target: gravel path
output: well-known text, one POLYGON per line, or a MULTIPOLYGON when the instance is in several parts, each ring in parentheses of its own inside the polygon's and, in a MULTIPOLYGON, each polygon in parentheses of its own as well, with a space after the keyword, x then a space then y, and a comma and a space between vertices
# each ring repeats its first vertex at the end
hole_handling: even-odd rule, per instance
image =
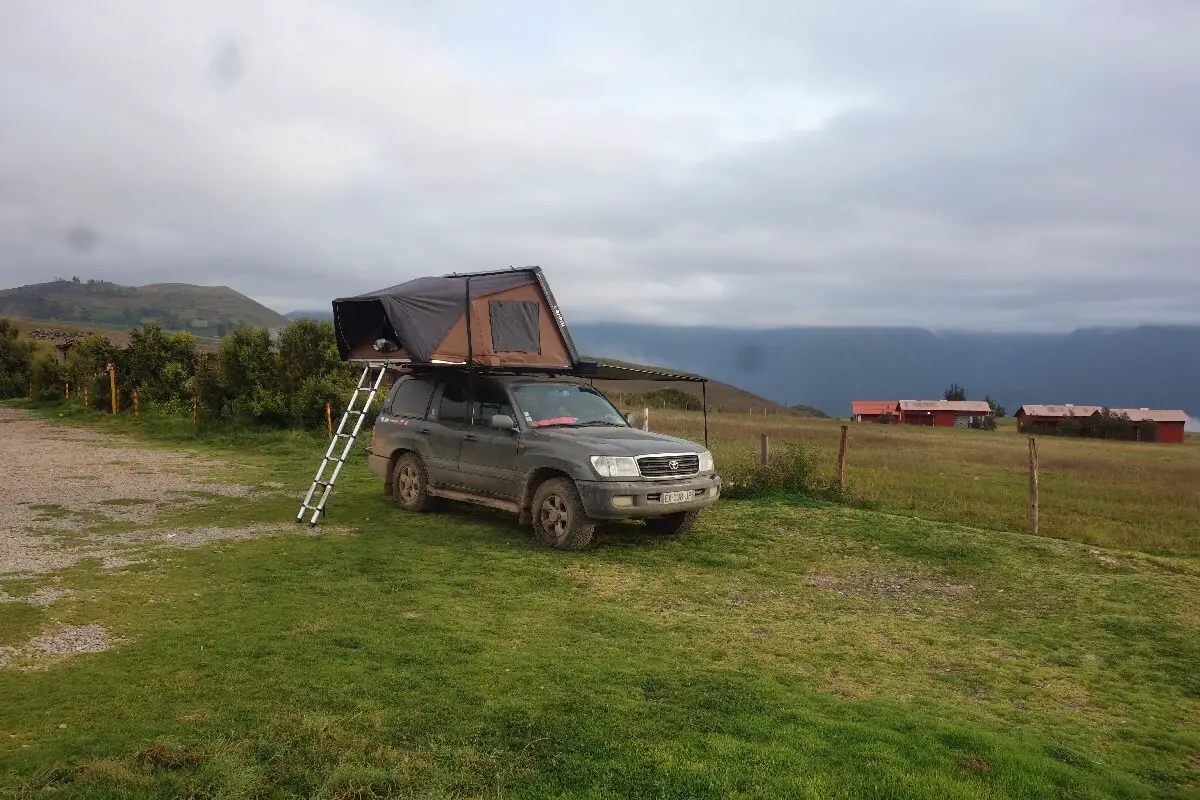
MULTIPOLYGON (((247 497, 253 487, 210 482, 204 475, 223 463, 180 452, 139 447, 124 439, 84 429, 52 426, 17 410, 0 408, 0 484, 4 487, 6 502, 0 505, 0 576, 30 575, 62 569, 89 557, 111 558, 117 555, 117 545, 139 539, 184 545, 220 537, 209 531, 207 536, 130 533, 104 537, 87 535, 89 527, 98 522, 116 521, 138 526, 151 524, 161 508, 205 502, 191 493, 204 492, 233 497, 247 497), (72 541, 46 534, 53 532, 83 534, 72 541)), ((261 529, 229 532, 230 538, 264 534, 261 529)))
MULTIPOLYGON (((211 525, 190 529, 166 530, 155 522, 160 509, 207 504, 213 494, 228 497, 248 497, 254 492, 277 492, 287 487, 274 482, 253 486, 215 482, 210 476, 225 463, 184 452, 142 447, 129 439, 85 429, 51 425, 25 412, 0 407, 0 479, 7 497, 0 505, 0 579, 35 579, 87 559, 98 558, 107 569, 135 563, 160 547, 194 547, 218 540, 260 538, 282 531, 297 532, 290 522, 225 528, 211 525)), ((72 626, 52 622, 48 628, 20 646, 0 646, 0 668, 39 669, 46 661, 81 653, 101 652, 113 642, 102 623, 72 626)), ((0 585, 0 603, 24 603, 47 608, 73 592, 68 587, 43 586, 13 594, 0 585)))

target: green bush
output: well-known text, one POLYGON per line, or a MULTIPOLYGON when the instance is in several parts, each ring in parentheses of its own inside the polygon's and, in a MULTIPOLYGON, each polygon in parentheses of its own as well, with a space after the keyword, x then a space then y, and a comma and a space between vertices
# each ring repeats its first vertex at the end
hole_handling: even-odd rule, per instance
POLYGON ((65 390, 66 378, 55 356, 48 353, 41 353, 34 358, 32 365, 30 382, 34 399, 44 401, 51 401, 63 399, 65 390))
POLYGON ((23 397, 27 394, 33 359, 34 347, 32 342, 20 337, 18 329, 9 320, 0 318, 0 397, 23 397))

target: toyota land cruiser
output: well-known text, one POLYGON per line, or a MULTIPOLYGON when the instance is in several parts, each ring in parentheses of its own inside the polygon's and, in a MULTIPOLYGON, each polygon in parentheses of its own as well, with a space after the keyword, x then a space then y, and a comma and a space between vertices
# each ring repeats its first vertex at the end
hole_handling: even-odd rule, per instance
POLYGON ((577 551, 590 543, 597 520, 642 519, 652 532, 678 534, 692 528, 701 510, 717 501, 722 487, 710 451, 690 441, 635 429, 602 393, 588 385, 565 379, 434 372, 403 375, 393 386, 374 425, 368 455, 370 467, 399 507, 416 512, 428 510, 437 498, 481 504, 517 513, 545 546, 577 551))

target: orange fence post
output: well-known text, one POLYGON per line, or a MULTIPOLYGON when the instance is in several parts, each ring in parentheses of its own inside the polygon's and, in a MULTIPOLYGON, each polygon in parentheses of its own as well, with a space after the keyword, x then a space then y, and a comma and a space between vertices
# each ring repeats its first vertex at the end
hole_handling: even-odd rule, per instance
POLYGON ((113 415, 118 414, 119 404, 115 376, 115 365, 110 363, 107 366, 110 378, 111 406, 113 415))
POLYGON ((331 439, 333 435, 332 421, 331 414, 331 404, 327 402, 325 406, 326 413, 328 434, 331 439))
POLYGON ((138 394, 137 389, 135 386, 132 391, 132 395, 133 409, 135 419, 139 419, 139 413, 138 394))
POLYGON ((67 381, 64 385, 64 395, 65 399, 69 400, 70 396, 70 390, 69 386, 71 385, 67 381))
POLYGON ((83 391, 83 401, 84 409, 87 410, 88 406, 88 387, 86 383, 85 383, 83 391))

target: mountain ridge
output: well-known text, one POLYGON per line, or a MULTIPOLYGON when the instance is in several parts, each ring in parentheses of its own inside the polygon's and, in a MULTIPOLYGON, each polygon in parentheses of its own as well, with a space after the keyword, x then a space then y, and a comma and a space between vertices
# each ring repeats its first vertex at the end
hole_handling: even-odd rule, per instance
POLYGON ((127 286, 101 280, 58 279, 54 281, 0 290, 0 316, 50 323, 65 323, 117 328, 156 323, 169 331, 188 330, 202 338, 218 338, 238 324, 276 328, 288 323, 286 317, 227 286, 206 286, 184 283, 155 283, 138 286, 127 286))

